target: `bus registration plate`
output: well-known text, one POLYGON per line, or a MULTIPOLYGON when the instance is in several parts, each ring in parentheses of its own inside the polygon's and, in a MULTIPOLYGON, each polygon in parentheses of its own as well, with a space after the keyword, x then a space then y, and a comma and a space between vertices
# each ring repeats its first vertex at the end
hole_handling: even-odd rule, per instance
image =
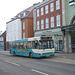
POLYGON ((49 57, 50 55, 51 54, 47 54, 46 57, 49 57))

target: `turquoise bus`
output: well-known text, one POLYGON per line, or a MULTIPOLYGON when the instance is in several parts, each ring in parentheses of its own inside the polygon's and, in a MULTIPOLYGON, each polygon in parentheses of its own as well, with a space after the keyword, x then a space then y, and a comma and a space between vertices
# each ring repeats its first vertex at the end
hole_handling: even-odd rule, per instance
POLYGON ((9 50, 10 54, 19 55, 23 56, 27 56, 31 58, 34 57, 44 57, 53 56, 55 51, 54 48, 54 43, 52 39, 52 37, 32 37, 34 38, 29 38, 25 39, 17 40, 9 42, 9 50))

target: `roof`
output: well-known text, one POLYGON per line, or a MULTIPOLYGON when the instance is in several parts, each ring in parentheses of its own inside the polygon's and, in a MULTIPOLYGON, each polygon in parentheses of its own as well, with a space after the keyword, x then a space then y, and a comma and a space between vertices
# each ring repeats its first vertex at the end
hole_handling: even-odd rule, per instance
POLYGON ((33 6, 30 6, 30 7, 22 11, 15 16, 15 18, 13 18, 10 22, 9 20, 6 24, 11 22, 17 19, 21 19, 25 17, 29 17, 33 18, 33 11, 32 13, 33 9, 33 6), (24 12, 28 12, 24 17, 24 14, 23 16, 24 12), (22 14, 22 17, 18 17, 18 16, 22 14))
MULTIPOLYGON (((24 12, 28 12, 25 17, 24 15, 20 18, 28 17, 29 15, 33 10, 33 6, 30 7, 22 11, 15 16, 18 16, 22 14, 24 14, 24 12)), ((32 15, 31 14, 31 16, 32 16, 32 15)))
POLYGON ((0 37, 4 37, 2 36, 6 35, 6 31, 4 31, 0 36, 0 37))

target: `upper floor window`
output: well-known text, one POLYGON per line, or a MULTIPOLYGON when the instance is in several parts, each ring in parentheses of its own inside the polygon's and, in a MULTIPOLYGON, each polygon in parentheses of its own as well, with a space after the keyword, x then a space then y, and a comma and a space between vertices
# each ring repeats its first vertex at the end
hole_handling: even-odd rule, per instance
POLYGON ((44 20, 41 20, 41 29, 44 29, 44 20))
POLYGON ((60 9, 60 0, 57 0, 56 3, 56 10, 60 9))
POLYGON ((39 15, 39 8, 37 11, 37 18, 39 15))
POLYGON ((57 15, 56 18, 57 26, 60 26, 60 15, 57 15))
POLYGON ((46 22, 46 28, 49 28, 49 19, 47 17, 46 22))
POLYGON ((37 30, 39 30, 39 21, 37 21, 37 30))
POLYGON ((46 5, 45 8, 45 14, 49 13, 48 12, 48 5, 46 5))
POLYGON ((25 39, 25 33, 23 33, 23 39, 25 39))
POLYGON ((50 6, 51 13, 52 12, 54 11, 54 3, 51 3, 50 6))
POLYGON ((51 17, 51 27, 54 27, 54 17, 51 17))
POLYGON ((44 14, 43 7, 41 9, 41 15, 43 15, 44 14))
POLYGON ((25 29, 25 21, 23 24, 23 29, 25 29))

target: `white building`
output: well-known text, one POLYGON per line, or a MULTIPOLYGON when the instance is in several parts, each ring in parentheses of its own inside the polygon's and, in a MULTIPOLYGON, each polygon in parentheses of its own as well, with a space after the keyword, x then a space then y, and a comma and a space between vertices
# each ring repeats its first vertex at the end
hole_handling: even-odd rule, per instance
POLYGON ((21 23, 21 19, 20 18, 16 18, 16 19, 10 21, 6 23, 6 42, 17 40, 22 39, 22 34, 21 23))

